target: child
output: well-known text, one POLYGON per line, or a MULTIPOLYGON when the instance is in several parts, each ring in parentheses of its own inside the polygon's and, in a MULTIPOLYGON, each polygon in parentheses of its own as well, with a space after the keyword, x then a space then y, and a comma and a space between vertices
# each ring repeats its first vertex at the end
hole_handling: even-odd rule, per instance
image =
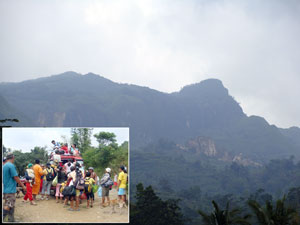
POLYGON ((30 163, 29 163, 25 172, 26 182, 26 196, 25 194, 23 202, 26 202, 29 197, 30 203, 31 205, 35 205, 37 204, 33 201, 32 192, 32 185, 34 181, 35 175, 34 177, 34 172, 32 168, 32 164, 30 163))
POLYGON ((92 173, 88 172, 86 173, 85 182, 85 192, 87 199, 87 208, 89 208, 89 199, 91 199, 91 206, 90 206, 92 209, 93 205, 92 190, 92 186, 95 182, 96 181, 92 178, 90 178, 91 174, 92 173))
POLYGON ((117 173, 115 173, 114 180, 114 186, 117 190, 118 182, 118 177, 117 173))

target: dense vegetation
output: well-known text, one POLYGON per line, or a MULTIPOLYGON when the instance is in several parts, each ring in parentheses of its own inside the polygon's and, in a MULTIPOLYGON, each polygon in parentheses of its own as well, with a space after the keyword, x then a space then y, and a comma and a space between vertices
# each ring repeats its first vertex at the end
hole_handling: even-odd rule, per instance
POLYGON ((298 225, 300 222, 300 187, 296 189, 291 189, 288 194, 289 198, 284 197, 277 200, 271 200, 272 196, 264 193, 260 190, 243 201, 233 204, 232 201, 223 199, 213 200, 211 208, 205 211, 203 210, 199 210, 199 205, 201 208, 202 201, 198 199, 198 207, 193 211, 194 215, 189 218, 183 215, 180 205, 180 199, 170 199, 164 200, 157 196, 151 185, 146 188, 140 183, 136 187, 136 194, 131 205, 130 224, 179 224, 189 224, 220 225, 285 225, 298 225))

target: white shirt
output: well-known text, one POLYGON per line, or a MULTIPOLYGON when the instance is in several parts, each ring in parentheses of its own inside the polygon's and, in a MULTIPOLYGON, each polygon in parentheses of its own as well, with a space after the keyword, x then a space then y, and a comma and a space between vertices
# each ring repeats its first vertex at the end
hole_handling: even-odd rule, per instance
POLYGON ((67 162, 65 165, 64 163, 64 165, 66 172, 67 173, 71 172, 70 168, 72 167, 72 162, 69 167, 67 162))
POLYGON ((61 162, 61 156, 58 154, 54 154, 53 159, 54 161, 61 162))

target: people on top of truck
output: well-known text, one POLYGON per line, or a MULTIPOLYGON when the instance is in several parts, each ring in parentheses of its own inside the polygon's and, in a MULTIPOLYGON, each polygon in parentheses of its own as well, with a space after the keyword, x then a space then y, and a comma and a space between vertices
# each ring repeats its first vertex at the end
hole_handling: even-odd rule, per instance
POLYGON ((77 147, 76 149, 76 144, 72 144, 71 148, 70 149, 70 153, 74 155, 75 156, 79 156, 79 152, 80 153, 78 149, 77 147))
POLYGON ((59 142, 55 142, 55 140, 51 140, 53 141, 51 142, 53 145, 53 151, 60 149, 61 146, 59 142))
POLYGON ((61 148, 61 150, 64 150, 64 154, 69 154, 68 144, 66 142, 61 148))

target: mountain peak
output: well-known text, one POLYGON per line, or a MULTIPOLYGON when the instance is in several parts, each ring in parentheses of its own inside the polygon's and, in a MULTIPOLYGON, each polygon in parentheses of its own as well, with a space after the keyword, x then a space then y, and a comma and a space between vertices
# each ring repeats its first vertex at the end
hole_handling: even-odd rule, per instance
POLYGON ((201 96, 210 95, 226 96, 228 95, 228 91, 223 85, 222 81, 217 79, 212 79, 209 79, 201 81, 201 82, 185 86, 180 91, 181 94, 188 95, 203 95, 201 96))

